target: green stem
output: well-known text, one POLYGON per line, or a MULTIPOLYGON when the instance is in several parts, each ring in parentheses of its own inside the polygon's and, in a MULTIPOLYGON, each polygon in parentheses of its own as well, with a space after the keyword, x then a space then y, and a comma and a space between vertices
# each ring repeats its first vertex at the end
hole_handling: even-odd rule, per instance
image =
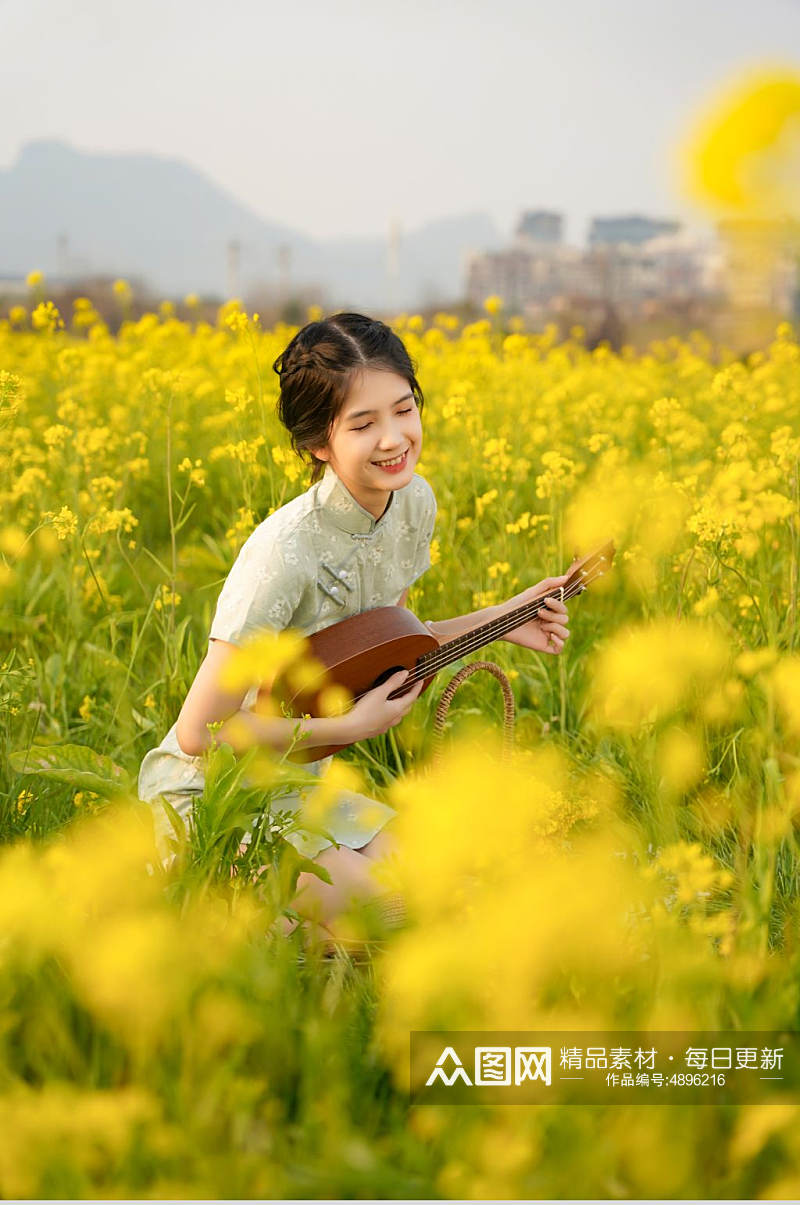
MULTIPOLYGON (((172 474, 171 467, 172 447, 171 424, 173 394, 171 391, 167 404, 166 419, 166 469, 168 510, 170 529, 171 557, 171 565, 170 588, 171 597, 167 627, 167 639, 165 643, 165 650, 168 660, 169 656, 169 650, 173 645, 173 639, 175 628, 175 603, 174 599, 177 575, 177 552, 176 533, 172 493, 172 474)), ((177 665, 172 668, 167 676, 172 677, 177 669, 177 665)))

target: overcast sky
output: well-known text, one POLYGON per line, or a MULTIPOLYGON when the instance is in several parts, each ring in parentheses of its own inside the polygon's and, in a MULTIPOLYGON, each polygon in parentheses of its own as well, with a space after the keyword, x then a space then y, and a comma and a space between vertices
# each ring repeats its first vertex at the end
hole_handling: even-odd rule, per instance
POLYGON ((25 141, 52 136, 91 151, 147 151, 181 159, 203 170, 263 217, 286 223, 315 236, 384 234, 393 218, 406 230, 434 217, 485 209, 508 234, 521 209, 544 207, 565 212, 568 239, 583 243, 589 216, 632 211, 691 218, 675 187, 669 156, 698 105, 736 73, 767 61, 800 66, 800 0, 315 0, 42 0, 0 0, 0 114, 0 166, 10 167, 25 141))

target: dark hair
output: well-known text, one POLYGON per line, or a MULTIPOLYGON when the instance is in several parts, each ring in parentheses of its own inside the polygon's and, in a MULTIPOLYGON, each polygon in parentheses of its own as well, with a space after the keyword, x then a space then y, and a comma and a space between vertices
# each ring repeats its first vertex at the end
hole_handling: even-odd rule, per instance
POLYGON ((280 377, 278 416, 290 434, 293 449, 300 456, 308 452, 312 466, 311 484, 322 476, 326 464, 311 453, 311 448, 326 446, 334 422, 346 399, 354 377, 365 367, 394 371, 408 381, 420 411, 424 403, 424 398, 415 374, 416 369, 401 339, 384 322, 356 313, 342 312, 322 320, 310 322, 299 331, 273 363, 273 369, 280 377))

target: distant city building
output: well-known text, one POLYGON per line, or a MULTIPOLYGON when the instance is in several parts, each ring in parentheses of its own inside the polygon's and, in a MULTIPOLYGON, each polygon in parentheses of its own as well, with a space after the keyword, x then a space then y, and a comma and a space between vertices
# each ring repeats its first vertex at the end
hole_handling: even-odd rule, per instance
POLYGON ((467 265, 467 296, 478 306, 488 294, 498 293, 511 309, 544 307, 579 296, 586 301, 607 301, 623 307, 657 299, 686 300, 696 297, 717 295, 721 290, 721 262, 719 249, 681 230, 680 224, 637 216, 627 218, 597 219, 591 224, 597 240, 585 250, 561 243, 562 215, 543 211, 524 212, 516 229, 514 245, 504 250, 474 254, 467 265))
POLYGON ((520 308, 530 302, 546 303, 553 297, 565 292, 584 291, 588 286, 586 268, 580 250, 563 246, 544 245, 537 251, 518 246, 507 250, 477 254, 469 262, 467 273, 467 296, 478 305, 488 294, 497 293, 512 307, 520 308))
POLYGON ((720 222, 717 229, 722 251, 721 266, 722 289, 734 306, 741 308, 763 308, 775 310, 788 316, 800 316, 800 222, 788 220, 783 221, 731 220, 720 222))
POLYGON ((589 246, 628 244, 632 246, 640 245, 660 235, 673 235, 679 232, 680 224, 675 221, 654 219, 638 215, 593 218, 589 234, 589 246))
POLYGON ((523 212, 516 230, 517 242, 550 245, 562 244, 563 216, 559 213, 541 210, 523 212))

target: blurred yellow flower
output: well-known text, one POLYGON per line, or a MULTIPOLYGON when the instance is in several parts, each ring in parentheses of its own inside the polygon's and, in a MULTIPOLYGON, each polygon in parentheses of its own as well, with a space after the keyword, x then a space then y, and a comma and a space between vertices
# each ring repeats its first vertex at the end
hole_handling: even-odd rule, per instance
POLYGON ((63 329, 64 325, 57 307, 50 301, 43 301, 36 306, 31 315, 31 321, 34 329, 52 333, 59 329, 63 329))
POLYGON ((757 70, 745 79, 737 79, 709 104, 706 112, 698 119, 684 149, 684 178, 687 190, 691 196, 716 208, 760 217, 800 216, 800 193, 796 173, 797 156, 800 149, 800 74, 796 69, 777 69, 757 70))
POLYGON ((643 723, 652 723, 670 716, 683 707, 690 708, 725 677, 729 665, 730 653, 726 641, 718 631, 708 625, 689 620, 679 623, 670 619, 661 619, 648 624, 622 629, 596 654, 591 690, 593 716, 601 723, 623 731, 636 731, 643 723))

